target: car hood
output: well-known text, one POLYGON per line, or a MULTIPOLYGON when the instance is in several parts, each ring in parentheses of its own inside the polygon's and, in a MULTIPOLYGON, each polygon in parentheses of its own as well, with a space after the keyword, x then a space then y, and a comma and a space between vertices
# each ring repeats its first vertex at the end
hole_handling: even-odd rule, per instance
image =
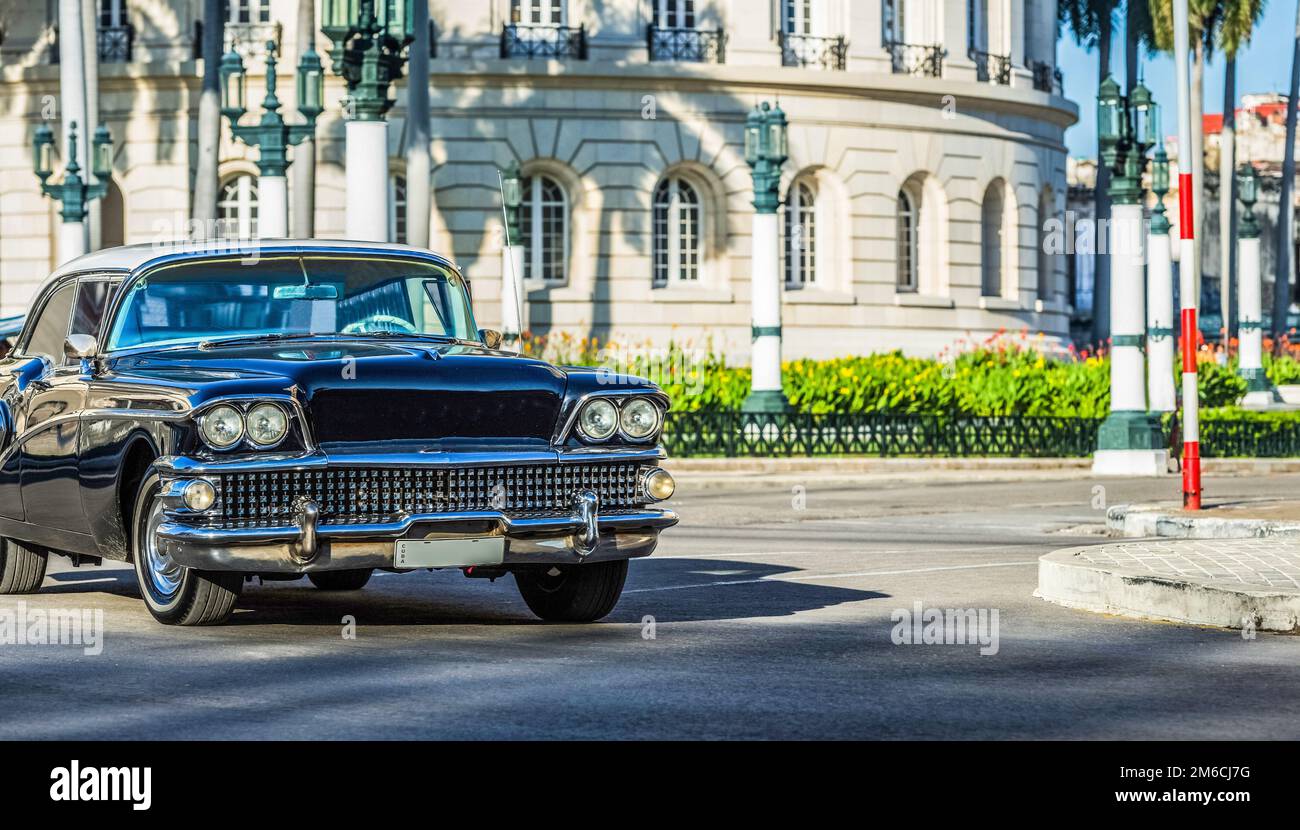
POLYGON ((289 342, 174 349, 119 358, 112 367, 116 378, 188 387, 192 406, 227 395, 290 394, 301 402, 316 442, 326 449, 377 443, 416 442, 423 448, 457 448, 465 445, 550 444, 566 391, 566 373, 545 362, 465 344, 411 344, 340 341, 297 341, 289 342))

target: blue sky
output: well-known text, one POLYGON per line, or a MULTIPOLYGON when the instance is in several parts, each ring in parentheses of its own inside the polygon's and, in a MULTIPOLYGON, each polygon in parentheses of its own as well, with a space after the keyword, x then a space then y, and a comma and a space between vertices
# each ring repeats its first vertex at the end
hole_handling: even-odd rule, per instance
MULTIPOLYGON (((1289 82, 1297 0, 1268 0, 1262 21, 1249 45, 1238 53, 1237 95, 1258 92, 1286 92, 1289 82)), ((1058 49, 1058 62, 1063 73, 1065 94, 1080 107, 1080 122, 1066 132, 1066 140, 1071 156, 1094 156, 1096 151, 1095 116, 1098 65, 1096 50, 1088 51, 1076 44, 1072 33, 1063 29, 1058 49)), ((1142 62, 1144 79, 1163 109, 1163 131, 1170 135, 1176 133, 1174 68, 1172 56, 1165 54, 1143 56, 1142 62)), ((1223 112, 1223 78, 1224 62, 1221 55, 1216 55, 1207 68, 1205 82, 1205 113, 1223 112)), ((1121 24, 1116 31, 1111 56, 1111 71, 1123 84, 1124 70, 1124 32, 1121 24)))

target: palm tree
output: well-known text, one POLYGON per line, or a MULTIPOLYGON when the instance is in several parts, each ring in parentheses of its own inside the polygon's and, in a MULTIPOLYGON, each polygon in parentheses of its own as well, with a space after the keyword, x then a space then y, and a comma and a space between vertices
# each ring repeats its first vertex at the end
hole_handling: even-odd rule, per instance
POLYGON ((1286 121, 1284 158, 1280 196, 1276 265, 1272 326, 1275 353, 1281 353, 1281 337, 1288 332, 1287 321, 1290 302, 1292 278, 1292 253, 1294 241, 1294 184, 1296 173, 1295 149, 1297 120, 1297 98, 1300 94, 1300 2, 1297 2, 1296 22, 1286 121))
MULTIPOLYGON (((1098 85, 1110 74, 1110 54, 1114 20, 1119 4, 1119 0, 1061 0, 1058 7, 1059 21, 1073 32, 1076 42, 1089 48, 1096 47, 1098 51, 1098 85)), ((1109 309, 1110 287, 1109 262, 1105 257, 1099 256, 1095 259, 1092 339, 1099 343, 1109 337, 1109 309)), ((1095 188, 1095 221, 1100 229, 1104 220, 1108 223, 1110 213, 1109 184, 1109 171, 1099 163, 1095 188)))
POLYGON ((204 67, 200 91, 197 132, 198 148, 192 217, 204 236, 215 233, 218 192, 218 158, 221 128, 219 71, 224 35, 223 0, 204 0, 201 51, 204 67))
POLYGON ((1238 51, 1249 41, 1264 9, 1264 0, 1226 0, 1223 4, 1217 35, 1218 44, 1225 57, 1224 118, 1221 135, 1219 169, 1220 255, 1220 291, 1225 343, 1230 343, 1235 326, 1232 317, 1235 284, 1236 242, 1235 110, 1236 100, 1236 60, 1238 51))

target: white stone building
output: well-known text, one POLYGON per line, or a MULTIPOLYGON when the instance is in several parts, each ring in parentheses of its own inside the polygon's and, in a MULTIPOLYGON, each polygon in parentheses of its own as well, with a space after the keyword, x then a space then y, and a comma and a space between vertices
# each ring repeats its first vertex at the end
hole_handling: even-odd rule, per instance
MULTIPOLYGON (((790 160, 785 169, 786 285, 784 300, 786 356, 830 356, 897 348, 929 354, 963 336, 1024 328, 1066 338, 1069 316, 1065 258, 1047 255, 1041 243, 1046 220, 1063 214, 1066 191, 1065 129, 1077 118, 1076 105, 1062 98, 1055 66, 1056 2, 1038 0, 430 0, 436 54, 430 62, 433 169, 431 247, 453 254, 472 279, 481 324, 498 321, 501 225, 496 171, 517 159, 528 177, 525 232, 529 327, 535 332, 563 331, 629 343, 708 340, 743 360, 749 345, 750 175, 741 155, 743 118, 758 100, 779 100, 790 121, 790 160)), ((91 0, 99 13, 98 107, 116 142, 114 187, 102 208, 102 244, 171 238, 182 231, 190 209, 201 63, 195 59, 201 0, 91 0)), ((0 102, 0 311, 20 312, 55 260, 56 206, 40 196, 32 169, 31 135, 42 117, 58 117, 57 0, 0 0, 0 102)), ((230 0, 227 35, 250 54, 249 119, 260 111, 262 62, 255 44, 271 36, 281 43, 281 96, 291 113, 296 0, 230 0)), ((316 234, 338 238, 344 229, 342 82, 331 75, 318 132, 316 234)), ((256 232, 256 152, 232 142, 223 122, 221 210, 228 233, 256 232)), ((405 80, 391 112, 392 233, 404 236, 405 80)))

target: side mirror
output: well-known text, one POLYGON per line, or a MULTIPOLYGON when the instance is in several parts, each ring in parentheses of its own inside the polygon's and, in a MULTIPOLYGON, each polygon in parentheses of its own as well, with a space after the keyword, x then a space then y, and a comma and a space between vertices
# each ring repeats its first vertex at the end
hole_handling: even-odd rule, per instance
POLYGON ((83 366, 83 371, 87 371, 86 362, 94 359, 97 349, 97 341, 93 336, 82 334, 72 334, 67 336, 64 343, 64 356, 66 361, 81 361, 83 366))
POLYGON ((480 339, 488 349, 498 349, 502 342, 503 336, 500 331, 488 329, 479 329, 478 334, 480 339))

